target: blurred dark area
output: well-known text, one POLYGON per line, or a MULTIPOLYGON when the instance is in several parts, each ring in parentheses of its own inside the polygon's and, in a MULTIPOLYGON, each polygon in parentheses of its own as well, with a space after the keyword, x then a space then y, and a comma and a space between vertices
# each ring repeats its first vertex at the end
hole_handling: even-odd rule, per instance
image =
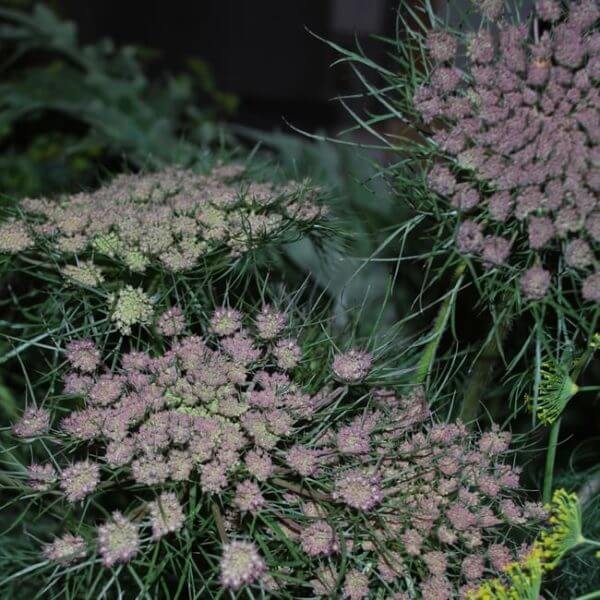
POLYGON ((207 0, 192 2, 183 0, 138 2, 58 0, 55 4, 59 14, 78 23, 82 43, 94 43, 107 36, 118 45, 134 44, 157 52, 149 66, 151 75, 159 77, 166 72, 181 72, 190 59, 199 58, 209 66, 220 89, 240 99, 235 122, 267 130, 285 126, 284 119, 305 130, 329 129, 343 118, 343 109, 333 99, 336 95, 349 93, 357 83, 345 69, 333 69, 329 66, 336 58, 335 51, 308 32, 345 46, 354 46, 357 41, 373 59, 385 61, 381 45, 372 39, 373 35, 393 35, 396 3, 390 0, 303 0, 292 2, 265 0, 250 3, 233 0, 207 0))

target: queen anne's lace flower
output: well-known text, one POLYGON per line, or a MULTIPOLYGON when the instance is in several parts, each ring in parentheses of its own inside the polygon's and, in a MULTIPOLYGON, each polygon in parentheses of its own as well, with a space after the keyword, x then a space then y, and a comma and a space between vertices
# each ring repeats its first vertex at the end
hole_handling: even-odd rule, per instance
MULTIPOLYGON (((427 37, 426 44, 434 64, 428 81, 416 90, 413 101, 424 122, 436 124, 432 139, 444 159, 432 166, 426 181, 433 192, 446 198, 461 222, 455 239, 458 252, 479 257, 488 268, 509 264, 522 271, 521 290, 526 299, 538 301, 546 297, 555 274, 545 270, 557 263, 551 256, 561 253, 570 269, 582 272, 582 298, 592 302, 600 301, 594 283, 598 236, 600 180, 597 175, 599 130, 597 107, 600 101, 596 84, 600 77, 600 44, 594 42, 600 34, 592 29, 600 16, 600 8, 595 0, 581 0, 568 3, 564 16, 561 2, 539 0, 536 4, 537 17, 544 22, 541 36, 531 36, 525 26, 500 22, 497 38, 484 27, 466 40, 468 61, 459 80, 453 78, 452 62, 461 40, 442 28, 427 37), (529 265, 520 258, 537 253, 540 265, 524 273, 529 265)), ((495 0, 473 2, 487 19, 498 21, 506 3, 495 0)))
MULTIPOLYGON (((281 237, 289 227, 301 227, 323 217, 324 211, 316 201, 321 191, 306 182, 292 182, 282 185, 255 181, 236 165, 225 168, 218 166, 206 174, 174 168, 155 173, 120 175, 111 182, 92 193, 77 193, 57 201, 24 199, 19 207, 25 214, 24 221, 14 220, 0 225, 0 253, 18 254, 36 247, 29 231, 29 225, 44 244, 39 249, 45 249, 47 244, 61 253, 107 257, 122 264, 132 271, 142 273, 152 265, 165 270, 178 272, 194 269, 202 259, 223 248, 235 256, 255 247, 265 238, 281 237), (226 176, 227 171, 236 172, 235 176, 226 176)), ((74 281, 86 285, 95 285, 102 282, 90 263, 80 263, 79 267, 67 266, 63 272, 74 281)))

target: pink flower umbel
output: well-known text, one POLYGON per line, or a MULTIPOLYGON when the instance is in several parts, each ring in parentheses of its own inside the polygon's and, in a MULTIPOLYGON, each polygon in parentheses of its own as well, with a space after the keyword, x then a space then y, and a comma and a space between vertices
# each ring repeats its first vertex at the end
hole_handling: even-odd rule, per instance
POLYGON ((265 500, 258 485, 253 480, 245 480, 237 485, 236 489, 236 493, 233 501, 235 505, 240 511, 245 512, 255 513, 263 507, 265 500))
POLYGON ((333 528, 325 521, 320 520, 315 522, 304 528, 300 534, 300 541, 302 548, 308 555, 313 557, 320 556, 326 556, 338 551, 339 547, 335 535, 333 528))
POLYGON ((186 323, 184 315, 182 311, 179 307, 176 306, 169 309, 158 318, 157 325, 157 329, 160 334, 169 337, 179 335, 184 331, 186 323))
POLYGON ((344 383, 354 384, 362 382, 370 372, 372 364, 372 355, 353 349, 345 353, 336 356, 333 362, 332 369, 337 379, 344 383))
POLYGON ((260 580, 266 571, 266 566, 253 543, 236 540, 224 545, 220 565, 221 576, 220 579, 223 587, 236 590, 245 585, 251 584, 260 580))
POLYGON ((355 569, 354 569, 347 572, 344 580, 343 593, 343 598, 350 600, 361 600, 365 598, 369 595, 369 579, 367 575, 355 569))
POLYGON ((75 368, 85 373, 93 373, 100 362, 100 353, 93 341, 90 339, 84 339, 82 340, 73 340, 67 345, 66 352, 69 363, 75 368))
POLYGON ((284 370, 290 370, 297 366, 301 357, 301 350, 296 341, 291 339, 284 340, 279 340, 272 352, 277 362, 278 367, 284 370))
POLYGON ((57 538, 51 543, 44 546, 43 551, 44 556, 51 561, 60 563, 64 565, 69 564, 85 557, 87 553, 85 540, 81 537, 70 534, 66 534, 61 537, 57 538))
POLYGON ((152 538, 156 540, 166 535, 180 530, 184 524, 185 516, 182 507, 175 494, 171 492, 163 492, 157 499, 149 504, 152 530, 152 538))
POLYGON ((112 515, 112 520, 102 525, 98 529, 98 545, 100 554, 106 567, 111 567, 118 563, 124 563, 129 561, 138 553, 140 544, 138 526, 130 521, 119 511, 115 511, 112 515))
POLYGON ((265 305, 257 316, 256 319, 256 327, 259 335, 262 339, 269 340, 277 338, 284 328, 286 324, 286 319, 283 314, 275 310, 270 305, 265 305))
POLYGON ((12 428, 13 434, 21 438, 35 438, 48 432, 50 425, 50 414, 46 409, 34 407, 29 407, 24 412, 19 421, 12 428))
POLYGON ((240 312, 236 310, 227 308, 218 308, 213 314, 210 321, 210 330, 214 333, 220 336, 226 336, 231 335, 240 329, 242 325, 242 316, 240 312))
POLYGON ((84 498, 95 490, 100 480, 100 468, 98 464, 87 460, 74 463, 62 471, 60 479, 60 486, 64 491, 67 498, 70 502, 76 502, 84 498))
POLYGON ((27 469, 28 479, 28 483, 34 490, 42 492, 47 491, 52 488, 52 487, 57 480, 57 474, 53 465, 49 463, 43 465, 35 464, 30 465, 27 469))
POLYGON ((340 476, 335 482, 334 498, 339 500, 351 507, 365 512, 369 511, 380 503, 383 497, 380 485, 380 478, 376 475, 367 475, 359 469, 355 469, 340 476))
POLYGON ((245 456, 244 461, 247 469, 254 477, 260 481, 265 481, 274 473, 274 466, 272 461, 268 454, 260 450, 250 450, 245 456))

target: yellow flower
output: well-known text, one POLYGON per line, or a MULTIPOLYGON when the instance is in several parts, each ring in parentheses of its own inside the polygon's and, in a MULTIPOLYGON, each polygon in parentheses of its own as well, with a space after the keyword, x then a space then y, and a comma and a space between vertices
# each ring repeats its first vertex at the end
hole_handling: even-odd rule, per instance
POLYGON ((547 531, 542 532, 540 539, 536 542, 536 546, 542 554, 542 560, 545 570, 550 570, 556 567, 565 554, 578 545, 585 542, 582 533, 582 518, 581 507, 577 495, 573 493, 569 494, 563 489, 558 489, 554 493, 551 503, 549 507, 551 528, 547 531))

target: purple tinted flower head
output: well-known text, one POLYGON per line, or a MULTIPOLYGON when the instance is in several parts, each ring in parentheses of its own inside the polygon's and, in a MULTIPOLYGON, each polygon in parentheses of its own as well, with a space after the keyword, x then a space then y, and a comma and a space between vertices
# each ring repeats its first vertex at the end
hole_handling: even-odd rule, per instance
POLYGON ((295 340, 289 339, 284 339, 278 341, 272 352, 277 362, 278 367, 283 370, 290 370, 297 366, 301 357, 301 349, 295 340))
POLYGON ((238 509, 242 512, 247 512, 254 513, 260 510, 264 506, 265 500, 258 485, 253 481, 248 479, 238 484, 233 502, 238 509))
POLYGON ((49 412, 42 408, 32 407, 28 407, 24 412, 18 422, 13 426, 12 431, 14 435, 23 438, 33 438, 47 433, 50 427, 50 421, 51 417, 49 412))
POLYGON ((493 38, 490 32, 485 29, 480 29, 470 40, 468 47, 469 58, 474 62, 482 65, 489 64, 494 59, 495 51, 495 46, 493 38))
POLYGON ((582 295, 585 300, 590 301, 597 303, 600 303, 600 272, 595 272, 586 278, 583 283, 582 291, 582 295))
POLYGON ((584 269, 592 264, 594 259, 592 251, 588 243, 582 239, 574 239, 567 244, 565 251, 565 261, 568 266, 580 269, 584 269))
POLYGON ((223 307, 216 310, 213 314, 210 321, 210 330, 214 333, 220 336, 226 336, 231 335, 240 329, 242 325, 242 316, 240 312, 236 310, 223 307))
POLYGON ((157 322, 157 330, 162 335, 170 337, 179 335, 184 331, 186 323, 184 315, 182 311, 179 307, 176 306, 169 309, 160 316, 157 322))
POLYGON ((75 368, 86 373, 90 373, 94 371, 100 362, 100 353, 92 340, 87 339, 81 340, 74 340, 69 343, 66 348, 67 358, 70 364, 75 368))
POLYGON ((100 469, 98 464, 87 460, 76 462, 63 470, 60 479, 60 485, 69 501, 76 502, 84 498, 95 490, 100 480, 100 469))
POLYGON ((55 469, 52 464, 48 463, 43 465, 39 464, 33 464, 27 467, 28 485, 35 490, 41 492, 45 492, 52 488, 57 479, 57 474, 55 469))
POLYGON ((245 465, 251 475, 260 481, 265 481, 274 473, 274 466, 272 461, 268 454, 258 448, 247 452, 244 459, 245 465))
POLYGON ((292 469, 302 476, 305 477, 313 476, 317 472, 319 465, 319 460, 320 454, 317 450, 309 448, 296 444, 290 448, 286 455, 286 462, 292 469))
POLYGON ((87 553, 86 543, 82 537, 70 534, 66 534, 61 537, 57 537, 52 543, 48 544, 43 547, 43 553, 46 558, 51 561, 66 565, 85 557, 87 553))
POLYGON ((104 566, 111 567, 118 563, 124 563, 128 562, 138 553, 140 545, 138 526, 134 523, 130 521, 119 511, 112 512, 112 520, 102 525, 98 529, 98 547, 104 566))
POLYGON ((331 555, 339 550, 339 546, 333 528, 325 521, 319 520, 304 528, 300 534, 300 543, 304 551, 311 557, 331 555))
POLYGON ((267 340, 271 340, 277 338, 286 325, 286 320, 285 315, 273 309, 270 305, 265 305, 257 316, 255 322, 258 333, 261 338, 267 340))
POLYGON ((256 547, 253 543, 235 540, 223 546, 223 551, 220 563, 220 569, 221 573, 220 580, 223 587, 234 590, 261 580, 266 570, 266 566, 256 547))
POLYGON ((332 366, 335 377, 343 383, 352 384, 360 383, 366 378, 370 371, 372 366, 372 356, 368 353, 352 349, 344 353, 335 356, 332 366))
POLYGON ((520 280, 520 286, 524 297, 530 300, 540 300, 544 298, 550 286, 551 277, 549 272, 540 266, 533 266, 526 271, 520 280))
POLYGON ((166 535, 180 530, 184 524, 185 516, 182 507, 175 494, 171 492, 163 492, 157 499, 149 504, 152 533, 152 538, 156 540, 166 535))
POLYGON ((369 475, 358 469, 354 469, 342 475, 335 480, 335 490, 333 494, 334 498, 353 508, 365 512, 369 511, 380 503, 383 497, 380 485, 380 478, 376 475, 369 475))
POLYGON ((427 177, 427 181, 431 189, 438 194, 450 197, 454 192, 457 184, 454 176, 447 167, 438 164, 433 166, 427 177))
POLYGON ((484 239, 481 251, 481 255, 485 265, 494 266, 498 266, 504 264, 507 260, 510 254, 511 245, 510 241, 500 236, 486 236, 484 239))
POLYGON ((426 42, 427 47, 432 58, 438 62, 448 62, 453 60, 456 54, 458 46, 456 38, 448 32, 441 30, 428 32, 426 42))
POLYGON ((487 19, 491 21, 498 21, 503 14, 505 6, 504 0, 473 0, 474 3, 478 11, 487 19))
POLYGON ((535 6, 537 14, 540 19, 550 22, 554 22, 559 20, 561 16, 561 6, 559 1, 555 0, 537 0, 535 6))
POLYGON ((456 245, 459 252, 463 254, 470 254, 477 253, 482 249, 484 239, 482 231, 482 225, 470 220, 466 220, 459 225, 456 237, 456 245))
POLYGON ((350 600, 362 600, 369 595, 369 579, 366 574, 356 569, 352 569, 346 573, 343 588, 343 598, 350 600))

